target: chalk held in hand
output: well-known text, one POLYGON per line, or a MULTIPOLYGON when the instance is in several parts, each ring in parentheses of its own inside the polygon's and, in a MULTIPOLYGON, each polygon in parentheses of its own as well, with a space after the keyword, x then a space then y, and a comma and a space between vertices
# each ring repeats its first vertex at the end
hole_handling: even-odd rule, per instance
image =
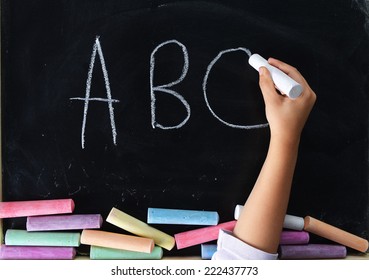
MULTIPOLYGON (((302 231, 304 227, 304 218, 292 215, 287 214, 285 217, 283 225, 283 228, 288 229, 299 231, 302 231)), ((236 205, 234 212, 234 217, 237 221, 243 209, 243 206, 241 205, 236 205)))
POLYGON ((26 230, 12 229, 7 229, 5 236, 5 245, 24 246, 49 246, 72 247, 76 247, 80 246, 80 232, 27 232, 26 230))
POLYGON ((175 209, 153 208, 148 208, 147 217, 147 222, 153 224, 170 224, 193 225, 217 225, 219 221, 219 216, 217 212, 213 211, 186 210, 175 209))
POLYGON ((154 242, 152 239, 134 236, 116 233, 104 231, 96 230, 91 230, 87 229, 82 231, 81 238, 81 243, 87 245, 91 245, 110 248, 126 250, 147 253, 151 253, 154 247, 154 242))
POLYGON ((252 54, 249 59, 249 63, 252 67, 258 71, 260 67, 266 67, 269 71, 275 85, 282 93, 286 95, 290 98, 296 98, 300 96, 303 90, 302 86, 290 77, 285 73, 277 68, 269 64, 264 58, 257 54, 252 54))
POLYGON ((75 205, 72 199, 55 199, 51 200, 42 200, 22 201, 0 202, 0 218, 13 218, 17 217, 38 216, 42 215, 65 214, 71 213, 74 211, 75 205))
POLYGON ((70 260, 74 259, 76 253, 76 249, 72 247, 49 247, 45 246, 41 247, 37 246, 14 246, 0 245, 0 260, 70 260))
POLYGON ((64 230, 72 230, 93 229, 97 229, 101 227, 103 220, 101 214, 81 214, 79 215, 65 215, 43 216, 38 216, 28 217, 26 225, 27 231, 41 231, 64 230))
POLYGON ((304 220, 305 220, 305 224, 304 229, 307 231, 346 246, 364 253, 368 250, 369 245, 368 241, 362 238, 352 234, 333 226, 328 224, 307 215, 304 220))
POLYGON ((114 225, 134 234, 140 236, 148 238, 152 238, 157 245, 166 249, 170 250, 174 247, 175 243, 174 237, 171 236, 133 217, 113 207, 106 220, 108 222, 114 225))

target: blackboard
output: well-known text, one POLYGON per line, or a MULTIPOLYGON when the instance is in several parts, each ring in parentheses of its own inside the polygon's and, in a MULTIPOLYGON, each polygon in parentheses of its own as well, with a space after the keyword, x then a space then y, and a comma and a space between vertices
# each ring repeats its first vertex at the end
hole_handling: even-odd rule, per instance
MULTIPOLYGON (((269 133, 264 112, 264 105, 258 85, 258 74, 247 63, 247 51, 281 59, 295 66, 302 72, 319 98, 304 129, 288 213, 301 216, 310 215, 368 239, 368 112, 369 44, 368 1, 315 1, 252 1, 246 0, 208 1, 82 0, 78 1, 66 0, 2 0, 1 5, 1 50, 2 180, 4 201, 62 198, 73 198, 76 204, 75 213, 101 213, 104 219, 113 206, 145 221, 148 207, 215 210, 219 212, 221 223, 233 219, 234 205, 244 203, 257 177, 268 148, 269 133)), ((4 219, 4 228, 24 228, 24 219, 4 219)), ((194 228, 189 226, 156 226, 171 234, 194 228)), ((174 250, 168 254, 192 254, 199 251, 198 247, 180 251, 174 250)), ((122 232, 104 222, 103 229, 122 232)))

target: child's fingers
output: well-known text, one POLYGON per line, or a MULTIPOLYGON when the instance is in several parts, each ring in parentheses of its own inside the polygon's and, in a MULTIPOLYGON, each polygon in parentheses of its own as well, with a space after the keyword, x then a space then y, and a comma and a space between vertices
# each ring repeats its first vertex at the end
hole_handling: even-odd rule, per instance
POLYGON ((294 67, 288 64, 277 59, 271 58, 269 58, 268 61, 270 64, 277 68, 281 70, 292 78, 298 82, 303 83, 301 82, 305 83, 305 81, 304 79, 298 70, 294 67))
POLYGON ((293 73, 294 72, 298 70, 294 67, 284 62, 274 58, 269 58, 268 61, 270 64, 278 68, 287 74, 293 73))
POLYGON ((260 67, 259 72, 259 85, 261 89, 265 103, 267 103, 280 97, 275 88, 275 86, 270 74, 270 73, 266 67, 260 67))

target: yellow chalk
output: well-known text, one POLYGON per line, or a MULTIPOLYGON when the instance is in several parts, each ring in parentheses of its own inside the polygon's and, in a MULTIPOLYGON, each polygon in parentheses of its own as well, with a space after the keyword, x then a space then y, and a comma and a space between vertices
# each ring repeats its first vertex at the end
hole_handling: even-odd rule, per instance
POLYGON ((106 220, 106 221, 114 225, 134 234, 140 236, 153 239, 155 244, 168 250, 170 250, 174 247, 175 243, 175 238, 157 229, 152 227, 145 223, 113 207, 106 220))

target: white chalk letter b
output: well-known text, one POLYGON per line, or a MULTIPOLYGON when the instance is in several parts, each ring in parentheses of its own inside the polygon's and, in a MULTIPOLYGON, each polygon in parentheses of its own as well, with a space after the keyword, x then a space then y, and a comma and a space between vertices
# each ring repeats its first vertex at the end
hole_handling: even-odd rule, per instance
POLYGON ((151 54, 150 61, 150 85, 151 107, 151 124, 154 129, 157 127, 163 129, 177 129, 183 126, 187 122, 190 117, 190 107, 187 101, 178 93, 170 88, 182 82, 186 75, 188 71, 189 63, 187 48, 181 43, 176 40, 171 40, 162 43, 155 48, 151 54), (178 79, 170 83, 162 85, 154 86, 154 81, 155 59, 155 55, 159 49, 168 44, 176 44, 181 47, 183 54, 184 62, 181 75, 178 79), (180 123, 176 125, 172 126, 164 126, 160 124, 156 121, 156 93, 159 92, 169 94, 177 98, 184 106, 187 112, 186 118, 180 123))

